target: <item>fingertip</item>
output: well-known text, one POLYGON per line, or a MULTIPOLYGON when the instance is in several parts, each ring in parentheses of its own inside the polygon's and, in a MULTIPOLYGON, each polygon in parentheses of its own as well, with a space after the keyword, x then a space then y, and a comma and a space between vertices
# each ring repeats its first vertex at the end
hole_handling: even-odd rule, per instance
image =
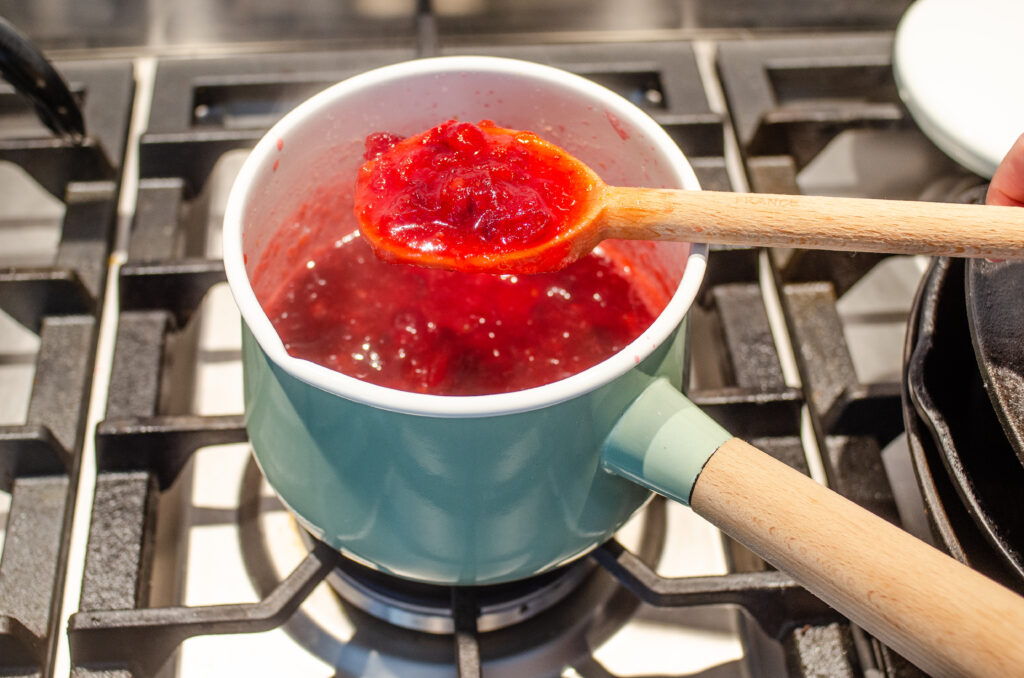
POLYGON ((1024 206, 1024 133, 1022 133, 1013 144, 996 169, 986 195, 986 204, 993 205, 1018 206, 1024 206))

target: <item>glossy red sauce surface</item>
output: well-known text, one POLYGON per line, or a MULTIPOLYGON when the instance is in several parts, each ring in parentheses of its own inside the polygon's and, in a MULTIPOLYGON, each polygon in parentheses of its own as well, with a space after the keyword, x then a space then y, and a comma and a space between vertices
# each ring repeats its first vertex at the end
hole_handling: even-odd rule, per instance
POLYGON ((516 391, 563 379, 614 355, 647 329, 670 295, 661 281, 637 274, 610 249, 607 255, 593 253, 558 272, 521 276, 460 273, 381 261, 354 231, 351 184, 340 181, 313 189, 305 203, 286 218, 252 272, 254 291, 290 354, 369 382, 406 391, 451 395, 475 395, 516 391))
POLYGON ((494 256, 520 251, 549 241, 579 219, 588 208, 587 200, 594 187, 594 177, 564 152, 529 132, 503 129, 486 120, 476 124, 451 120, 406 140, 387 134, 370 135, 366 144, 366 164, 361 168, 356 186, 355 207, 360 226, 383 258, 399 257, 427 265, 440 261, 466 261, 469 257, 494 256))
POLYGON ((351 238, 339 246, 322 249, 262 303, 290 355, 307 359, 368 382, 407 391, 451 395, 475 395, 521 390, 565 378, 599 362, 623 348, 647 328, 654 318, 622 272, 607 259, 593 254, 556 273, 520 276, 457 273, 379 261, 361 238, 351 238))

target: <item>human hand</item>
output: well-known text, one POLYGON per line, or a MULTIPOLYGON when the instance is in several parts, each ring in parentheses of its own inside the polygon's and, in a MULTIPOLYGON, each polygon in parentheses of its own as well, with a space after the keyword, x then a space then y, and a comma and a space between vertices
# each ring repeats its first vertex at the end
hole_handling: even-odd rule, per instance
POLYGON ((986 197, 986 204, 1024 207, 1024 133, 1017 140, 1000 163, 993 176, 986 197))

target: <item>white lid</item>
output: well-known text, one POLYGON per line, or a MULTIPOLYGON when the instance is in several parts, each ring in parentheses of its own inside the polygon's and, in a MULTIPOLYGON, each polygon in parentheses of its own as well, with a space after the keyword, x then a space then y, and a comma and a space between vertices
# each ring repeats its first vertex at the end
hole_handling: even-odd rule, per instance
POLYGON ((903 101, 924 133, 941 149, 964 166, 985 177, 991 177, 997 165, 1019 135, 1024 133, 1024 0, 918 0, 907 11, 897 29, 893 56, 895 78, 903 101))

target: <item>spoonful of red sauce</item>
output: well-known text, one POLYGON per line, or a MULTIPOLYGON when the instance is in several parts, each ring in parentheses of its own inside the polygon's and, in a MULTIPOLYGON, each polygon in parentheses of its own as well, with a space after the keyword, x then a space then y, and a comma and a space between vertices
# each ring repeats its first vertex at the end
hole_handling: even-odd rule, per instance
POLYGON ((534 272, 560 269, 593 247, 574 252, 569 237, 573 225, 585 221, 601 183, 597 176, 565 151, 530 132, 505 129, 488 120, 473 123, 452 120, 404 140, 389 134, 374 134, 367 140, 366 163, 359 172, 355 195, 355 209, 361 232, 382 259, 471 272, 534 272))
POLYGON ((592 170, 568 152, 530 132, 505 129, 486 119, 476 124, 452 120, 404 140, 385 133, 370 136, 365 164, 359 171, 355 193, 355 212, 362 234, 382 259, 468 272, 533 273, 560 269, 593 249, 605 238, 699 241, 752 246, 777 246, 894 253, 1017 258, 1024 249, 1024 221, 1019 208, 794 195, 774 195, 607 186, 592 170))

